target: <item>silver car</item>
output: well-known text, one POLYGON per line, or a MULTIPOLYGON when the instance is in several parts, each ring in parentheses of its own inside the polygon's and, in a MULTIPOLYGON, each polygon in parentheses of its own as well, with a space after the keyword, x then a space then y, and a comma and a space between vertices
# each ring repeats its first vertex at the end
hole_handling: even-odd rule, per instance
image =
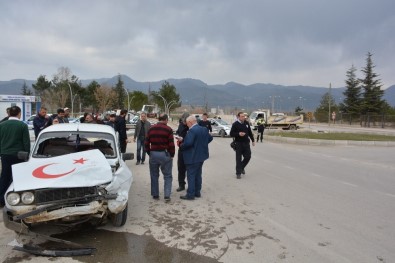
POLYGON ((228 136, 230 135, 231 125, 229 124, 225 121, 221 119, 217 119, 211 118, 209 120, 211 124, 212 128, 212 135, 217 135, 223 137, 228 136))

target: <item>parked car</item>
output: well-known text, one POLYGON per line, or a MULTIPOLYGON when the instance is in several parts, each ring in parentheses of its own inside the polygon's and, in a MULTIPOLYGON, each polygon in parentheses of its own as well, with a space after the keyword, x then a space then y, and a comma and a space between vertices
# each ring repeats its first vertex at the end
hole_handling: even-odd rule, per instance
POLYGON ((229 124, 225 121, 221 119, 217 119, 211 118, 209 120, 211 124, 212 128, 212 135, 218 135, 222 137, 228 136, 230 135, 231 125, 229 124))
POLYGON ((133 180, 132 173, 123 160, 133 160, 133 153, 121 154, 119 145, 118 136, 110 126, 96 124, 70 123, 69 124, 53 125, 43 130, 39 135, 32 148, 31 153, 21 152, 18 157, 28 159, 28 161, 13 166, 13 181, 6 193, 6 204, 3 210, 4 223, 7 228, 20 232, 35 226, 45 224, 57 224, 73 226, 85 222, 90 222, 97 225, 110 220, 114 226, 121 226, 125 224, 128 210, 128 195, 133 180))

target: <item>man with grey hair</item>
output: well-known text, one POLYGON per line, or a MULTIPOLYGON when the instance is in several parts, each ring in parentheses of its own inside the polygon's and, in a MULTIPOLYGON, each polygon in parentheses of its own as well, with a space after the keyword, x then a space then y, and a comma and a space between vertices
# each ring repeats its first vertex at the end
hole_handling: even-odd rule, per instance
POLYGON ((186 123, 189 128, 189 130, 181 146, 181 149, 183 153, 184 161, 187 171, 187 175, 188 187, 186 196, 182 196, 179 198, 186 200, 193 200, 201 197, 202 179, 202 168, 204 161, 209 158, 209 152, 208 145, 213 139, 209 133, 207 128, 198 125, 197 121, 195 116, 190 116, 186 119, 186 123))
POLYGON ((149 130, 151 126, 150 122, 147 120, 147 116, 145 112, 141 112, 139 121, 136 124, 136 126, 133 140, 135 143, 137 138, 137 154, 136 152, 137 160, 136 165, 143 164, 144 164, 146 154, 144 145, 145 139, 149 130))

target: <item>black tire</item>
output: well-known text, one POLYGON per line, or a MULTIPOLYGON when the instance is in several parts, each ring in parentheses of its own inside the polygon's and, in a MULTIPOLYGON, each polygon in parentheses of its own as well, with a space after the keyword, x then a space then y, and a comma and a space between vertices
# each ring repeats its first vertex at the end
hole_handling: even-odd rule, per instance
POLYGON ((296 130, 297 129, 296 125, 290 125, 289 130, 296 130))
POLYGON ((113 225, 113 226, 117 227, 121 227, 122 226, 126 223, 128 211, 128 204, 127 202, 125 209, 121 212, 117 214, 112 214, 111 217, 111 221, 113 225))
POLYGON ((219 134, 221 137, 225 137, 226 135, 226 134, 225 130, 220 130, 219 134))

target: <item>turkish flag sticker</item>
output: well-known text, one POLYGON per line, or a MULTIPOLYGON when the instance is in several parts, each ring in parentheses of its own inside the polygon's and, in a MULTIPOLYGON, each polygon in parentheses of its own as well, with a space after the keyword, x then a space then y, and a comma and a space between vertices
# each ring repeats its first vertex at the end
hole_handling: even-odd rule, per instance
POLYGON ((110 164, 103 154, 98 150, 92 150, 88 151, 80 152, 49 158, 31 158, 28 162, 17 164, 12 166, 13 174, 13 185, 15 191, 31 190, 45 188, 83 187, 87 187, 110 182, 112 179, 112 172, 110 164))

